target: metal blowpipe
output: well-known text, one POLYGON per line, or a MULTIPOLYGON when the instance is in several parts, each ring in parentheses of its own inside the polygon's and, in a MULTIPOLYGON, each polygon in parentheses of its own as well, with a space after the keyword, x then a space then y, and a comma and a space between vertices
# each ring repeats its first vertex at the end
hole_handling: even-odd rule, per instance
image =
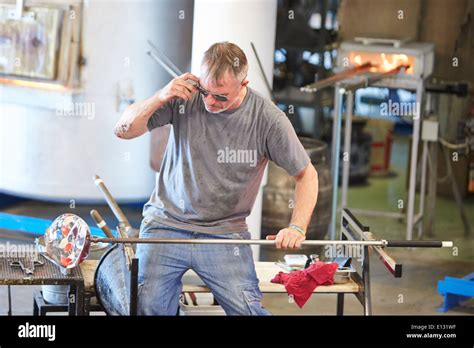
MULTIPOLYGON (((135 244, 139 243, 150 244, 229 244, 233 245, 237 244, 248 245, 275 245, 275 240, 245 239, 173 239, 151 238, 105 238, 91 237, 91 242, 116 243, 131 243, 135 244)), ((424 241, 402 240, 381 240, 363 241, 341 240, 307 240, 302 243, 303 246, 336 245, 350 246, 352 245, 390 247, 417 247, 428 248, 453 247, 453 241, 424 241)))

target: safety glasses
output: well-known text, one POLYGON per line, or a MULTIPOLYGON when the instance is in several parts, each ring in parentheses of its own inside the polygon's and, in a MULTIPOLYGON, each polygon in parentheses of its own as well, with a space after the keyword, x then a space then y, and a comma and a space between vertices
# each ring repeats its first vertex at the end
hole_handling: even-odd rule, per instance
POLYGON ((198 83, 195 85, 196 87, 204 98, 210 95, 216 100, 220 102, 226 102, 228 101, 228 97, 224 95, 218 94, 213 94, 209 92, 209 91, 205 89, 198 83))

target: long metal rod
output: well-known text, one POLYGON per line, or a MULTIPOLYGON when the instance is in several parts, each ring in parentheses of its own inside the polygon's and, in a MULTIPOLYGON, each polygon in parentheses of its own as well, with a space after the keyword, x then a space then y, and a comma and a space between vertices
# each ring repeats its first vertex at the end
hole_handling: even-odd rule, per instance
POLYGON ((161 65, 174 77, 176 77, 182 74, 181 70, 174 64, 170 58, 169 58, 162 52, 149 40, 146 41, 149 45, 154 51, 154 53, 150 51, 146 52, 151 56, 161 65))
MULTIPOLYGON (((427 167, 428 145, 428 141, 423 141, 422 145, 423 149, 422 148, 421 169, 421 182, 419 202, 419 213, 420 219, 418 223, 418 238, 422 238, 424 227, 424 217, 423 219, 425 201, 426 183, 427 167)), ((415 220, 414 224, 416 225, 417 223, 415 220)))
MULTIPOLYGON (((248 245, 275 245, 275 240, 245 239, 177 239, 155 238, 103 238, 91 237, 91 242, 145 244, 229 244, 233 245, 237 244, 248 245)), ((375 241, 359 240, 306 240, 301 244, 307 246, 330 245, 352 245, 375 246, 379 246, 383 247, 387 246, 400 247, 453 247, 453 241, 410 241, 408 244, 407 241, 373 240, 375 241)))
POLYGON ((101 178, 97 175, 95 175, 94 178, 94 182, 99 188, 103 194, 106 201, 119 222, 128 227, 131 229, 131 227, 130 223, 121 209, 105 185, 105 184, 101 178))
POLYGON ((370 271, 370 263, 369 250, 368 246, 364 246, 364 250, 363 269, 364 294, 364 313, 367 317, 367 315, 371 316, 372 314, 371 294, 370 271))
POLYGON ((333 190, 332 195, 332 207, 331 214, 330 235, 330 239, 336 239, 336 220, 338 193, 339 162, 340 140, 340 135, 342 119, 342 108, 344 89, 340 88, 340 84, 338 82, 335 87, 334 114, 332 135, 331 158, 331 170, 333 190))
POLYGON ((265 84, 269 94, 269 96, 273 101, 272 93, 272 89, 266 75, 262 64, 255 46, 253 42, 250 42, 252 49, 254 53, 260 70, 265 84))
POLYGON ((399 73, 403 70, 407 70, 410 66, 411 65, 404 65, 402 64, 391 70, 381 73, 369 76, 366 76, 364 81, 356 83, 352 83, 344 84, 344 88, 347 90, 356 90, 360 88, 365 88, 380 81, 390 77, 399 73))
POLYGON ((354 77, 358 75, 367 73, 371 69, 369 68, 375 67, 370 63, 365 63, 363 65, 345 70, 328 78, 321 80, 300 88, 301 92, 308 92, 313 93, 318 91, 324 88, 329 87, 340 81, 348 79, 354 77))
POLYGON ((341 193, 341 205, 342 209, 347 208, 348 200, 348 188, 350 172, 351 141, 352 122, 353 104, 353 92, 348 90, 346 97, 346 115, 345 126, 344 141, 343 164, 342 182, 341 193))
POLYGON ((422 80, 417 82, 416 99, 416 111, 413 123, 413 132, 411 148, 410 169, 409 185, 408 196, 407 219, 406 240, 413 240, 413 229, 415 209, 416 178, 418 159, 418 150, 422 109, 423 91, 424 85, 422 80))
POLYGON ((152 52, 151 51, 147 51, 148 56, 149 55, 165 69, 171 76, 175 78, 179 76, 175 71, 174 71, 167 65, 156 55, 152 52))
MULTIPOLYGON (((91 242, 118 243, 140 243, 145 244, 149 243, 154 244, 227 244, 260 245, 275 245, 275 240, 245 239, 244 240, 238 239, 176 239, 154 238, 101 238, 91 237, 91 242)), ((323 245, 359 245, 382 246, 386 245, 386 241, 381 240, 379 241, 351 241, 329 240, 307 240, 302 243, 302 245, 310 246, 323 245)))

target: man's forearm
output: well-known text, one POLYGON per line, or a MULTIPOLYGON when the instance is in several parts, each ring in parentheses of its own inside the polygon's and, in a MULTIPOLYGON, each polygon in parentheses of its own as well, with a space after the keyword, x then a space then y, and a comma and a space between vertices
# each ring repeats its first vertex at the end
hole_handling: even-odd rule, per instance
POLYGON ((306 231, 309 224, 317 201, 318 191, 318 175, 311 163, 299 177, 295 177, 296 182, 294 195, 295 203, 291 221, 290 223, 302 228, 306 231))
POLYGON ((129 139, 137 137, 143 134, 147 131, 147 124, 154 111, 165 104, 159 96, 159 90, 156 94, 149 98, 139 102, 137 102, 127 107, 115 127, 114 132, 117 137, 125 139, 129 139))

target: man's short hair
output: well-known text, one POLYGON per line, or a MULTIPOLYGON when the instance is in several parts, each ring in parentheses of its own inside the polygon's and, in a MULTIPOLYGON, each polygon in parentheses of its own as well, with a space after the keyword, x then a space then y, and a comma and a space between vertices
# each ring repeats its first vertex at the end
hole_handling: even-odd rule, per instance
POLYGON ((206 75, 214 84, 218 84, 221 79, 228 70, 239 80, 242 81, 246 76, 248 72, 248 64, 246 56, 243 50, 235 44, 226 41, 216 43, 209 47, 207 51, 205 52, 201 63, 206 69, 206 75))

